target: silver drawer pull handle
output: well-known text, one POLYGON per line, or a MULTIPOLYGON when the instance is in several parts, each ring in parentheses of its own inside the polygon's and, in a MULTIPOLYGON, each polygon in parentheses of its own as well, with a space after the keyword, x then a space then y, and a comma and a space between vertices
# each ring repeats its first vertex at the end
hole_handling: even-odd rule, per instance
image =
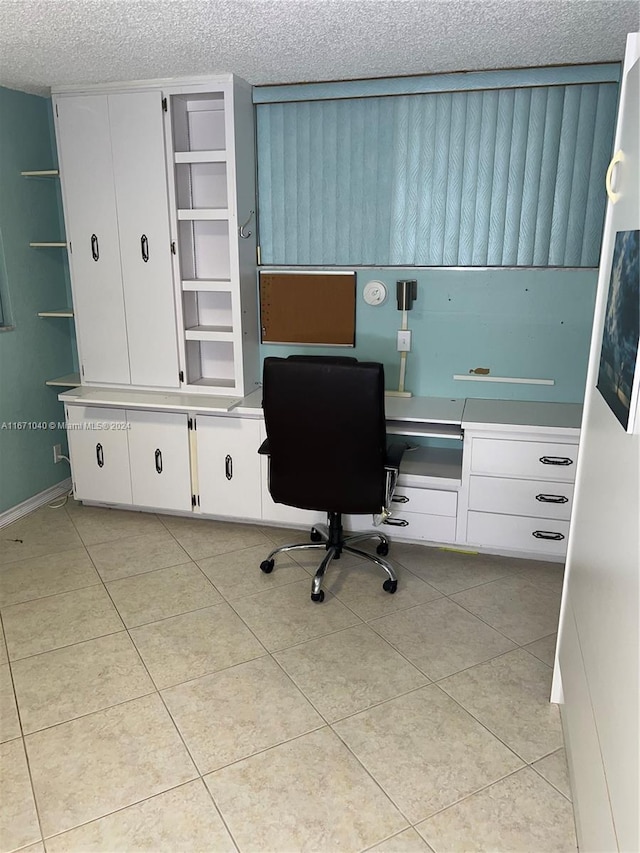
POLYGON ((409 521, 403 519, 386 518, 383 523, 392 526, 405 527, 409 525, 409 521))
POLYGON ((559 504, 563 504, 567 503, 569 499, 564 496, 548 494, 538 494, 535 499, 540 502, 546 503, 559 504))
POLYGON ((536 530, 532 534, 535 538, 549 540, 559 541, 565 538, 563 534, 557 532, 536 530))
POLYGON ((410 501, 409 497, 400 495, 401 496, 395 496, 391 498, 392 502, 400 503, 405 504, 409 502, 410 501))
POLYGON ((539 460, 542 464, 549 465, 563 466, 567 466, 573 464, 573 460, 567 457, 547 456, 542 456, 539 460))

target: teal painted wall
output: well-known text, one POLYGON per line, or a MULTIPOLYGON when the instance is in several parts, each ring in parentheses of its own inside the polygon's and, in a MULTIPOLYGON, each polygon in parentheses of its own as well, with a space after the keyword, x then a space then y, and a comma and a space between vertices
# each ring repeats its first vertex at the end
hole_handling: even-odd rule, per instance
MULTIPOLYGON (((15 326, 14 330, 0 332, 0 425, 15 422, 60 422, 64 416, 63 405, 56 400, 60 389, 45 386, 45 380, 73 371, 72 320, 38 318, 38 311, 70 305, 70 290, 65 249, 37 249, 28 247, 30 241, 64 241, 58 179, 27 179, 19 174, 23 170, 56 168, 56 158, 50 100, 0 87, 0 228, 4 253, 3 278, 9 301, 4 320, 15 326)), ((11 508, 69 476, 68 463, 53 464, 52 446, 58 443, 67 448, 64 430, 22 429, 0 429, 0 512, 11 508)))
POLYGON ((418 298, 408 316, 413 348, 407 359, 406 388, 418 396, 471 397, 570 402, 582 402, 583 398, 598 270, 458 269, 366 268, 357 271, 356 345, 355 349, 261 345, 261 356, 284 356, 295 352, 354 355, 360 359, 380 360, 385 366, 387 389, 398 387, 399 355, 396 350, 396 331, 400 328, 401 314, 396 308, 395 281, 402 279, 418 279, 418 298), (556 383, 551 386, 453 380, 453 374, 466 374, 479 367, 489 369, 492 376, 551 379, 556 383), (371 308, 362 299, 363 286, 374 278, 388 285, 389 296, 383 305, 371 308))

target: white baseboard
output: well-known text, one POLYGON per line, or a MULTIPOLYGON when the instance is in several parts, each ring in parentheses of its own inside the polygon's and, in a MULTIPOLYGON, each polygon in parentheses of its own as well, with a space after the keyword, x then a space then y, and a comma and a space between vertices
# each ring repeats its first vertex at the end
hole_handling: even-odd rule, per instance
POLYGON ((70 477, 57 484, 41 492, 12 508, 0 513, 0 528, 2 528, 44 505, 69 492, 72 487, 72 482, 70 477))

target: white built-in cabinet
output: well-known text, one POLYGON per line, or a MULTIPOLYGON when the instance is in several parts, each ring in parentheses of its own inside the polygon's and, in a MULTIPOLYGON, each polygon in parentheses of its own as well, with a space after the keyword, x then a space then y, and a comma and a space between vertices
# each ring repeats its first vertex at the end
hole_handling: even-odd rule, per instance
POLYGON ((194 420, 197 448, 197 459, 199 506, 202 513, 214 515, 254 519, 261 519, 260 458, 258 453, 260 428, 259 420, 225 416, 198 416, 194 420))
POLYGON ((74 495, 78 500, 189 512, 192 507, 192 500, 188 422, 186 414, 171 412, 130 410, 101 407, 67 406, 66 413, 74 495))
POLYGON ((82 385, 175 390, 241 397, 255 389, 259 374, 256 276, 255 167, 253 112, 250 86, 230 75, 209 80, 168 86, 156 82, 54 94, 55 116, 82 385))
POLYGON ((60 95, 55 98, 56 127, 82 383, 178 388, 179 372, 173 286, 161 92, 152 91, 79 95, 60 95))

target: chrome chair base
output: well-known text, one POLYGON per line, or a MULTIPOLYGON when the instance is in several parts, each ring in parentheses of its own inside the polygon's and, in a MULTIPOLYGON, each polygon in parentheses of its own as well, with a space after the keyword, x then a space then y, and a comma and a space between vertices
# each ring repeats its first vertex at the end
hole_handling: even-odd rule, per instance
POLYGON ((343 552, 350 553, 374 563, 384 570, 387 576, 382 589, 391 594, 395 593, 397 588, 397 577, 393 568, 383 557, 387 555, 389 550, 389 540, 383 535, 376 532, 361 533, 343 536, 339 514, 330 513, 328 525, 318 524, 311 528, 311 543, 288 544, 275 548, 260 565, 261 570, 268 574, 274 569, 276 555, 296 550, 325 550, 326 552, 312 580, 311 600, 319 603, 324 600, 324 592, 321 587, 325 573, 333 560, 338 559, 343 552), (353 544, 370 539, 377 539, 379 543, 376 548, 377 556, 354 547, 353 544))

